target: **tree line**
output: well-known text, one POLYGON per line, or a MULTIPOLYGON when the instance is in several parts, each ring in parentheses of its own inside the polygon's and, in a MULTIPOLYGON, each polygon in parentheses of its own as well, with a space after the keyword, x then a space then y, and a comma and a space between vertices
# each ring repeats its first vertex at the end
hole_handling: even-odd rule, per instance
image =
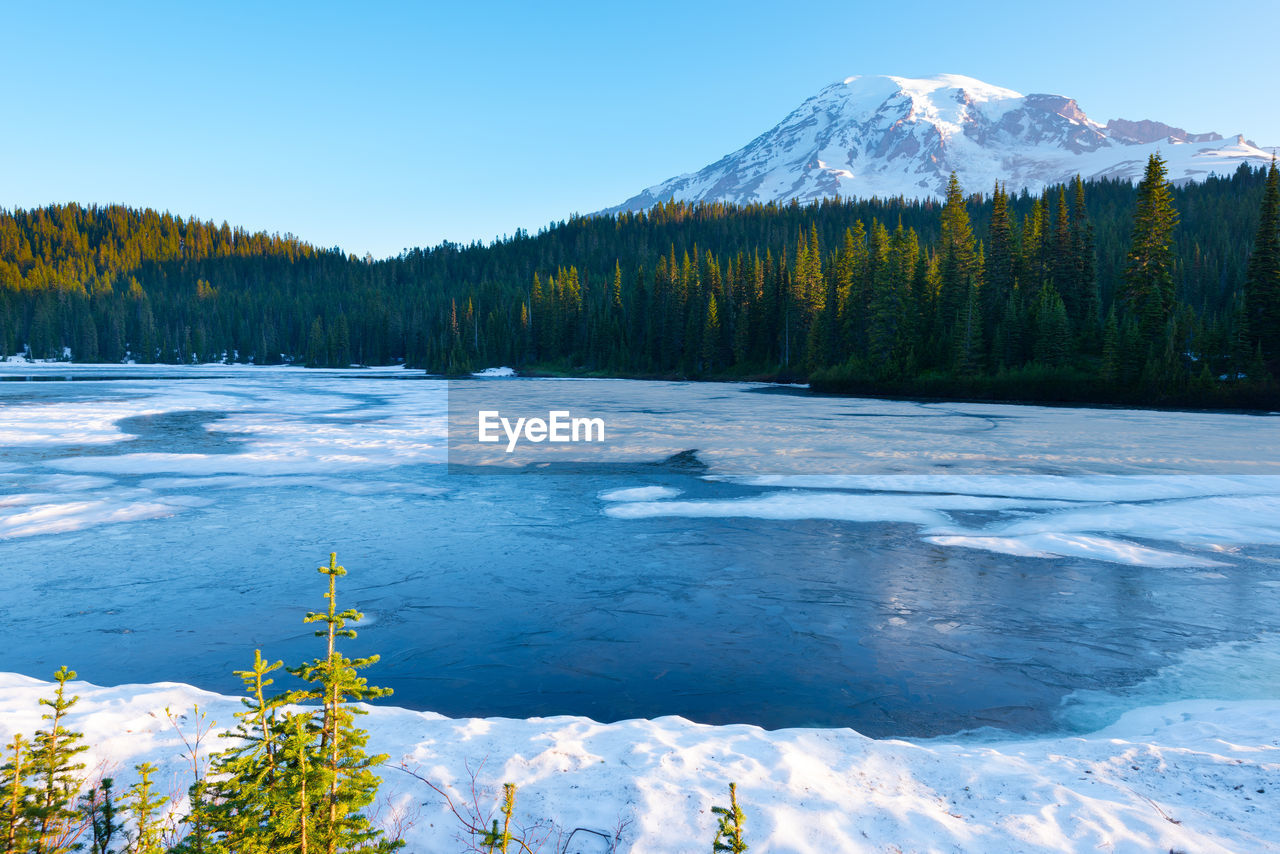
POLYGON ((1072 180, 1034 195, 1003 188, 967 195, 953 175, 945 200, 831 199, 812 204, 662 203, 645 212, 575 218, 487 244, 443 244, 380 260, 314 247, 290 235, 267 235, 145 210, 69 205, 0 213, 0 352, 85 361, 296 363, 321 366, 398 363, 451 374, 500 363, 533 370, 637 376, 808 378, 819 388, 865 392, 1268 406, 1280 368, 1280 195, 1276 170, 1241 166, 1232 176, 1172 187, 1159 156, 1152 156, 1142 182, 1072 180))

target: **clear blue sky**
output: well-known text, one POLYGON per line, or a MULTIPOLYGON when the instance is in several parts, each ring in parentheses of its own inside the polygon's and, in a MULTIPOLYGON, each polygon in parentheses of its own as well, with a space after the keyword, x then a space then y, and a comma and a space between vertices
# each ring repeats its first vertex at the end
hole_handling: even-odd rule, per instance
POLYGON ((1280 144, 1276 16, 1266 3, 1232 6, 1185 0, 1156 4, 1101 2, 987 4, 980 12, 963 3, 751 2, 535 3, 67 3, 0 0, 3 111, 0 121, 0 207, 27 207, 65 201, 126 203, 300 236, 317 244, 383 256, 414 246, 494 237, 613 204, 662 179, 698 168, 741 146, 826 84, 853 74, 965 74, 1021 91, 1069 94, 1096 120, 1154 118, 1197 131, 1242 132, 1262 145, 1280 144))

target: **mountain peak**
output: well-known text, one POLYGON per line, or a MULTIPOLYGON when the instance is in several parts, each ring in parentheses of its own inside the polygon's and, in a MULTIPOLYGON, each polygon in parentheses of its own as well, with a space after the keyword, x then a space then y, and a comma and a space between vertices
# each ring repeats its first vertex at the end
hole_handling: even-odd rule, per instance
POLYGON ((798 200, 803 203, 831 196, 942 197, 951 170, 968 190, 986 190, 999 180, 1015 191, 1025 188, 1033 192, 1074 177, 1137 179, 1150 153, 1159 150, 1170 164, 1169 173, 1173 181, 1199 180, 1211 174, 1229 174, 1242 162, 1267 163, 1270 155, 1242 140, 1226 144, 1218 133, 1191 134, 1181 128, 1155 121, 1114 119, 1103 125, 1092 121, 1074 98, 1057 94, 1024 94, 957 73, 914 78, 890 75, 856 75, 828 85, 797 107, 777 125, 714 164, 651 187, 606 212, 644 209, 667 199, 745 203, 798 200))
POLYGON ((925 97, 942 90, 964 91, 977 100, 997 100, 1023 97, 1021 93, 1001 87, 992 85, 972 77, 949 73, 942 73, 923 77, 915 78, 892 75, 864 76, 852 76, 844 79, 842 85, 855 86, 864 81, 886 81, 904 93, 925 97))

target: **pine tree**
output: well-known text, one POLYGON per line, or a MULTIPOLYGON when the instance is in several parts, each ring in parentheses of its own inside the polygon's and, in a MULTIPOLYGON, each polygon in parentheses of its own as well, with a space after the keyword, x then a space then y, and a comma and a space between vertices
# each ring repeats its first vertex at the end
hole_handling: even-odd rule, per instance
POLYGON ((79 774, 85 766, 75 758, 88 748, 82 742, 82 734, 68 729, 63 725, 68 712, 79 699, 75 696, 67 697, 66 684, 78 675, 64 666, 54 674, 57 685, 53 699, 43 698, 38 702, 52 710, 41 718, 49 722, 49 728, 35 732, 30 757, 30 773, 34 780, 34 792, 27 809, 32 835, 31 851, 35 854, 56 854, 74 850, 76 838, 82 829, 80 815, 75 806, 75 799, 83 781, 79 774))
POLYGON ((322 319, 317 316, 313 320, 307 341, 306 362, 309 367, 325 367, 329 365, 328 342, 322 319))
MULTIPOLYGON (((316 729, 314 718, 308 714, 288 713, 280 720, 279 773, 274 794, 276 803, 270 822, 271 835, 278 840, 292 840, 290 850, 303 854, 316 850, 315 829, 323 786, 322 778, 314 761, 316 729)), ((272 851, 280 849, 278 841, 272 851)))
POLYGON ((1016 278, 1024 293, 1035 294, 1045 279, 1045 273, 1042 262, 1042 245, 1044 241, 1045 223, 1045 210, 1041 199, 1037 197, 1033 200, 1031 209, 1023 220, 1016 278))
POLYGON ((28 784, 30 757, 30 745, 21 733, 17 733, 5 748, 6 759, 0 770, 0 840, 4 854, 14 854, 31 850, 31 829, 28 819, 28 803, 34 794, 28 784))
POLYGON ((996 339, 993 345, 998 368, 1018 368, 1025 362, 1025 335, 1023 311, 1019 302, 1014 294, 1010 294, 1005 301, 996 330, 996 339))
POLYGON ((988 250, 985 257, 984 283, 982 309, 989 326, 988 331, 993 331, 993 327, 1014 290, 1015 259, 1012 224, 1008 209, 1008 198, 1002 187, 997 183, 992 196, 992 211, 988 234, 988 250))
POLYGON ((981 284, 981 274, 976 244, 962 192, 956 174, 952 171, 946 194, 946 199, 941 214, 941 235, 940 240, 943 262, 939 292, 939 314, 944 321, 948 321, 966 309, 970 288, 978 288, 981 284))
MULTIPOLYGON (((888 375, 891 364, 891 359, 898 332, 900 317, 899 301, 903 288, 902 271, 899 266, 904 260, 893 252, 893 242, 884 226, 878 222, 873 224, 874 265, 871 274, 865 352, 872 365, 888 375)), ((895 233, 901 241, 905 240, 900 228, 895 233)))
POLYGON ((1130 313, 1136 318, 1144 338, 1152 344, 1164 333, 1175 303, 1174 278, 1173 232, 1179 217, 1173 206, 1171 188, 1166 179, 1166 164, 1157 154, 1152 154, 1137 192, 1137 202, 1130 247, 1124 277, 1124 301, 1130 313))
POLYGON ((1114 305, 1108 313, 1104 326, 1102 345, 1102 363, 1101 376, 1104 383, 1109 386, 1114 386, 1118 383, 1121 373, 1121 348, 1120 331, 1114 305))
POLYGON ((81 797, 80 810, 88 823, 90 834, 90 854, 112 854, 111 844, 116 835, 122 831, 117 819, 118 810, 113 794, 113 779, 108 777, 102 779, 98 785, 92 787, 81 797))
POLYGON ((1036 318, 1035 362, 1051 367, 1060 367, 1065 363, 1070 343, 1070 325, 1067 311, 1064 301, 1052 285, 1044 285, 1041 290, 1037 301, 1036 318))
POLYGON ((135 825, 133 833, 128 835, 127 854, 164 854, 163 836, 164 810, 168 802, 155 792, 152 776, 158 768, 150 763, 143 763, 135 768, 140 778, 128 791, 122 803, 123 807, 130 813, 135 825))
POLYGON ((308 614, 305 621, 327 624, 315 634, 327 640, 326 656, 288 670, 312 686, 308 689, 272 694, 270 674, 282 667, 281 662, 267 663, 257 650, 252 670, 238 672, 247 691, 235 730, 227 734, 234 745, 214 758, 205 814, 210 837, 209 854, 330 854, 342 852, 391 852, 402 846, 401 840, 386 840, 361 811, 372 803, 380 780, 372 769, 387 757, 366 755, 367 732, 354 726, 354 715, 364 713, 349 704, 388 695, 389 690, 371 687, 357 672, 377 661, 377 656, 351 660, 337 650, 337 639, 356 637, 346 624, 362 619, 358 611, 337 609, 336 578, 346 573, 331 553, 329 565, 318 570, 329 576, 327 612, 308 614))
POLYGON ((719 311, 715 294, 709 296, 702 333, 701 360, 703 370, 709 372, 714 371, 720 367, 721 335, 722 335, 719 311))
POLYGON ((516 785, 511 783, 503 783, 503 802, 500 809, 503 819, 500 827, 498 819, 494 818, 491 827, 485 831, 479 842, 480 848, 484 849, 485 854, 508 854, 509 846, 513 839, 511 831, 511 824, 515 807, 516 785))
POLYGON ((748 846, 744 839, 744 829, 745 817, 737 802, 736 793, 736 783, 729 783, 730 807, 712 806, 712 813, 718 816, 718 826, 712 849, 713 854, 724 852, 731 854, 742 854, 748 850, 748 846))
POLYGON ((971 377, 976 375, 982 371, 982 356, 984 351, 982 330, 983 326, 980 297, 975 287, 970 287, 967 301, 956 322, 954 339, 956 351, 955 358, 955 370, 960 377, 971 377))
POLYGON ((273 850, 288 851, 296 828, 281 818, 288 813, 289 794, 286 790, 282 753, 283 730, 286 717, 285 707, 299 698, 293 693, 269 694, 268 689, 275 683, 268 675, 284 666, 282 662, 267 663, 256 649, 254 664, 251 670, 235 672, 244 684, 246 697, 242 699, 243 710, 236 715, 237 727, 223 736, 233 740, 233 745, 215 756, 211 771, 205 819, 214 837, 228 842, 237 854, 271 854, 273 850))
POLYGON ((1256 346, 1260 347, 1264 360, 1275 365, 1280 359, 1280 174, 1274 157, 1267 172, 1266 186, 1260 210, 1259 222, 1245 280, 1245 308, 1249 334, 1256 346))
POLYGON ((371 687, 359 672, 380 660, 377 655, 352 660, 337 650, 337 638, 355 639, 356 631, 346 627, 364 616, 354 609, 337 610, 336 579, 346 574, 346 569, 336 564, 336 554, 331 554, 329 564, 317 569, 329 579, 327 612, 308 612, 304 622, 322 622, 326 626, 314 634, 327 640, 327 655, 288 671, 313 686, 305 698, 321 701, 318 717, 318 744, 311 762, 319 773, 316 809, 310 837, 316 851, 332 854, 354 850, 391 851, 400 847, 400 843, 384 840, 361 811, 373 802, 380 781, 372 768, 386 760, 386 755, 366 755, 367 732, 355 726, 355 715, 366 713, 350 703, 388 696, 391 689, 371 687))
POLYGON ((1096 252, 1094 226, 1089 220, 1085 203, 1084 183, 1078 174, 1073 182, 1073 200, 1071 213, 1072 253, 1074 257, 1074 277, 1079 297, 1078 313, 1072 318, 1086 343, 1096 345, 1097 326, 1099 321, 1100 299, 1098 288, 1096 252))

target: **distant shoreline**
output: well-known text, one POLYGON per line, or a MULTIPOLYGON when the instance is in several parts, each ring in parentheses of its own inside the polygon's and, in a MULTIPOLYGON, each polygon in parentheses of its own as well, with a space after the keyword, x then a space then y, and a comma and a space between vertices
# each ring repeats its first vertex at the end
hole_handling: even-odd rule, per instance
POLYGON ((115 371, 140 371, 155 379, 186 379, 194 375, 256 371, 297 374, 382 376, 387 378, 452 380, 553 379, 605 379, 644 382, 670 382, 739 385, 756 384, 764 387, 752 389, 753 393, 780 394, 809 397, 887 400, 929 404, 943 403, 1009 405, 1084 409, 1233 414, 1264 416, 1280 415, 1280 399, 1253 406, 1238 406, 1171 402, 1167 404, 1140 401, 1104 400, 1086 398, 1019 396, 944 395, 892 390, 880 392, 873 389, 844 390, 822 383, 817 387, 790 377, 782 378, 765 375, 698 377, 663 374, 626 375, 603 372, 570 373, 535 368, 524 370, 516 368, 513 375, 482 376, 479 372, 457 375, 441 374, 403 365, 352 365, 344 368, 307 366, 294 364, 262 365, 217 362, 193 364, 72 362, 56 361, 6 361, 0 361, 0 382, 31 381, 88 381, 110 379, 106 374, 115 371), (73 376, 78 372, 89 375, 79 378, 73 376))

